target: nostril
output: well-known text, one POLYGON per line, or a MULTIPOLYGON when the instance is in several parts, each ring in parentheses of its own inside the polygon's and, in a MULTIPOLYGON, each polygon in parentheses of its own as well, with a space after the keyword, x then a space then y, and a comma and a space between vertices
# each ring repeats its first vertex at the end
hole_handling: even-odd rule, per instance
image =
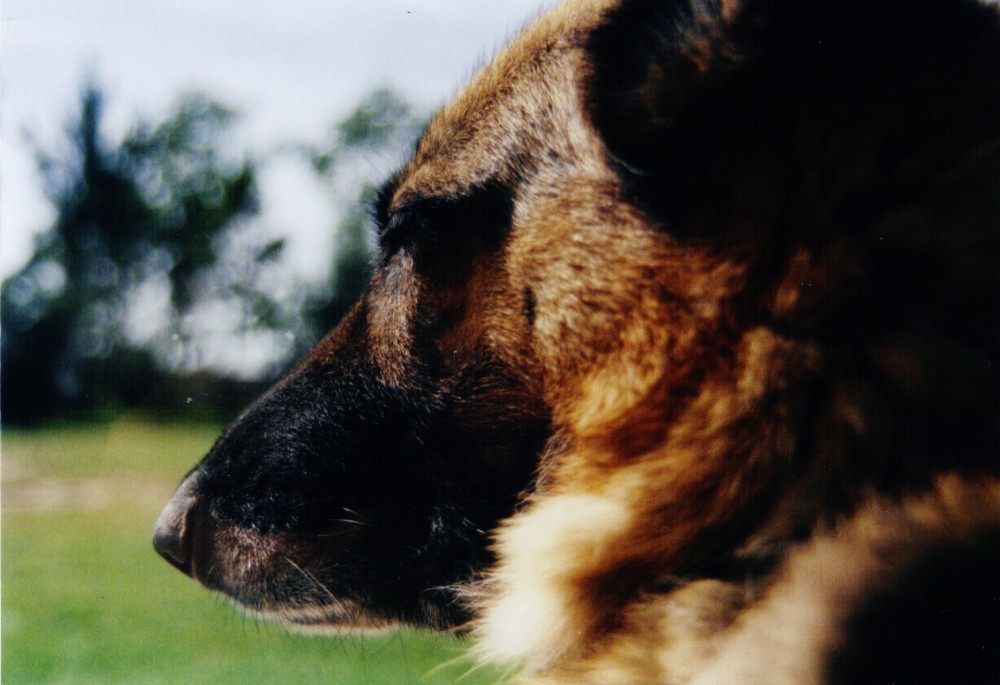
POLYGON ((153 532, 153 548, 169 562, 187 575, 192 575, 192 561, 193 513, 197 499, 194 493, 195 474, 191 474, 179 487, 158 518, 153 532))
POLYGON ((188 545, 182 531, 175 528, 157 525, 153 537, 153 545, 155 550, 169 562, 186 574, 191 575, 188 545))

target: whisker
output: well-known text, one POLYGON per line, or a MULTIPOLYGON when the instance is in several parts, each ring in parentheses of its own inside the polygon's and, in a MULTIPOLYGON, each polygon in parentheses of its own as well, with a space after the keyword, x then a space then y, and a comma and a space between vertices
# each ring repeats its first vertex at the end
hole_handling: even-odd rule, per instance
POLYGON ((356 511, 346 507, 341 507, 341 510, 355 517, 358 521, 367 523, 365 516, 356 511))
POLYGON ((348 524, 362 526, 366 526, 370 525, 368 522, 364 521, 349 519, 330 519, 331 522, 348 524))
POLYGON ((316 578, 315 575, 303 568, 289 557, 285 556, 284 560, 305 577, 307 581, 311 584, 313 588, 319 590, 339 609, 344 610, 342 602, 332 592, 327 586, 316 578))

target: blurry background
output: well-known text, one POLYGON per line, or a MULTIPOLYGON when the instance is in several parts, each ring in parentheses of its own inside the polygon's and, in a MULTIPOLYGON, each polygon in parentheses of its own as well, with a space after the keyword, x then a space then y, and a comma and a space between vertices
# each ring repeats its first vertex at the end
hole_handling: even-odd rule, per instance
POLYGON ((551 0, 257 1, 4 0, 2 7, 2 185, 0 189, 2 488, 3 682, 452 682, 469 668, 467 662, 429 673, 430 667, 454 656, 452 644, 415 632, 387 638, 315 640, 244 619, 155 558, 148 541, 153 522, 175 483, 209 446, 222 426, 342 317, 366 282, 370 251, 368 205, 376 187, 405 157, 427 119, 500 45, 551 0))

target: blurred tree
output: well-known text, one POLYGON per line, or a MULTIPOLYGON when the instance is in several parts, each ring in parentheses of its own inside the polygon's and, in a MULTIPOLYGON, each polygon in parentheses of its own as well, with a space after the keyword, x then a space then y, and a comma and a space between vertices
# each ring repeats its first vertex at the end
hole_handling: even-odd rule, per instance
MULTIPOLYGON (((142 123, 121 145, 119 157, 124 163, 124 174, 136 181, 147 204, 155 214, 155 220, 145 237, 134 230, 130 239, 144 241, 143 250, 148 253, 158 249, 167 249, 171 263, 167 270, 172 303, 178 311, 186 311, 194 302, 197 283, 195 276, 215 264, 218 256, 216 242, 221 234, 236 222, 257 212, 258 206, 254 165, 246 160, 234 165, 222 161, 218 149, 221 136, 234 120, 234 112, 200 94, 190 94, 181 99, 175 112, 158 126, 142 123)), ((280 252, 281 242, 263 249, 272 254, 280 252)))
POLYGON ((381 88, 374 91, 361 101, 356 108, 334 126, 326 143, 302 148, 315 171, 332 184, 348 188, 348 196, 338 200, 345 210, 337 227, 337 241, 329 284, 307 303, 305 314, 307 321, 315 336, 324 334, 339 322, 366 289, 371 269, 372 249, 370 223, 370 211, 375 199, 378 184, 384 179, 386 163, 394 165, 403 154, 410 149, 426 124, 426 120, 416 115, 409 104, 391 89, 381 88), (372 163, 375 158, 382 160, 382 164, 372 163))
MULTIPOLYGON (((233 164, 222 161, 218 149, 220 135, 232 124, 234 113, 198 94, 183 97, 173 114, 158 125, 139 124, 118 146, 109 145, 101 133, 103 94, 92 84, 82 90, 79 114, 69 127, 67 145, 58 155, 37 152, 46 192, 58 212, 53 226, 38 239, 34 255, 21 271, 5 281, 2 290, 2 387, 0 397, 4 421, 26 422, 73 410, 86 411, 111 403, 133 403, 154 383, 157 372, 151 351, 128 342, 123 324, 130 307, 153 307, 151 302, 134 299, 140 288, 158 280, 169 290, 166 329, 172 328, 197 297, 197 275, 210 269, 218 259, 216 244, 221 233, 258 210, 254 166, 249 160, 233 164)), ((278 242, 266 248, 273 253, 282 249, 278 242)))
POLYGON ((236 119, 232 111, 200 94, 186 95, 160 123, 140 122, 122 141, 111 145, 101 134, 103 94, 95 85, 83 88, 79 111, 69 126, 65 145, 55 153, 37 150, 47 195, 58 212, 52 227, 39 238, 29 264, 2 284, 1 402, 4 421, 25 423, 59 415, 91 415, 93 410, 116 405, 133 406, 153 397, 175 406, 181 397, 206 405, 226 405, 227 398, 216 394, 238 395, 240 381, 222 381, 210 371, 184 380, 175 375, 206 369, 206 348, 223 345, 225 359, 240 358, 240 350, 263 349, 274 362, 255 371, 265 380, 337 323, 367 287, 372 249, 369 212, 378 182, 410 147, 424 125, 407 104, 389 89, 376 90, 333 127, 324 143, 294 146, 330 189, 341 210, 330 278, 318 287, 296 281, 293 266, 283 262, 285 241, 248 228, 258 211, 257 171, 261 162, 245 158, 234 162, 222 153, 225 137, 236 119))

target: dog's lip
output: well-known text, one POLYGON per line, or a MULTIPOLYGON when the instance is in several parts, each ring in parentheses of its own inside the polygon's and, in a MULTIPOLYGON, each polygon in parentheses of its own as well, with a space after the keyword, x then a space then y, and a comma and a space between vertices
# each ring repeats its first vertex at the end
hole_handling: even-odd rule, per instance
POLYGON ((225 593, 221 593, 242 611, 254 618, 276 621, 297 632, 314 633, 342 633, 346 632, 374 634, 391 630, 401 625, 400 621, 373 616, 360 604, 351 600, 341 600, 328 603, 297 607, 277 606, 253 606, 225 593))

